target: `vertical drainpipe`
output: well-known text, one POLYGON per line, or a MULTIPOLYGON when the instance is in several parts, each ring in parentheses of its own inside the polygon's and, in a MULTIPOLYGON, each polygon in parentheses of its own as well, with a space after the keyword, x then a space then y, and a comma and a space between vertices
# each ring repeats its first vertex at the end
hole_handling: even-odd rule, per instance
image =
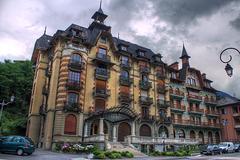
MULTIPOLYGON (((155 70, 153 71, 154 72, 153 74, 153 83, 154 83, 154 100, 155 100, 155 104, 154 105, 155 105, 155 119, 157 117, 157 97, 156 97, 156 84, 155 84, 156 83, 156 77, 154 73, 155 73, 155 70)), ((156 134, 155 129, 156 129, 155 122, 153 126, 154 127, 154 138, 156 134)), ((154 68, 155 69, 155 68, 154 68)))

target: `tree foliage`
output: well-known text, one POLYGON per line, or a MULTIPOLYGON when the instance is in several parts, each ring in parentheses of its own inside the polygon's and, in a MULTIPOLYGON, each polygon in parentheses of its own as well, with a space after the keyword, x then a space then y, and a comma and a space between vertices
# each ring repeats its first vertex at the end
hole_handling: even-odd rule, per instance
POLYGON ((9 60, 5 60, 4 62, 0 62, 0 101, 4 100, 6 102, 10 102, 10 98, 13 94, 15 97, 15 101, 12 103, 4 107, 3 115, 2 120, 2 134, 7 135, 25 135, 27 118, 28 112, 29 103, 30 103, 32 85, 33 81, 33 74, 32 63, 29 61, 15 61, 13 62, 9 60))

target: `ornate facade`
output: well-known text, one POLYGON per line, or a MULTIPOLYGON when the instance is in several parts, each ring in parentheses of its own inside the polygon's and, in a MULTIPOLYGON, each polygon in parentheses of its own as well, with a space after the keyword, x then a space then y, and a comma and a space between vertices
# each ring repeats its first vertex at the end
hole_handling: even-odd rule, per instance
POLYGON ((124 142, 129 145, 133 145, 138 148, 143 150, 150 147, 161 147, 162 143, 169 144, 193 144, 219 141, 220 138, 214 91, 205 75, 201 75, 200 71, 190 67, 188 62, 189 57, 184 47, 181 58, 183 62, 183 66, 180 70, 177 63, 173 64, 169 66, 161 60, 162 56, 154 53, 149 49, 120 39, 112 36, 111 31, 111 27, 103 24, 107 16, 100 7, 92 17, 93 21, 87 28, 72 24, 65 31, 59 30, 52 36, 44 34, 36 41, 32 57, 32 60, 35 66, 35 74, 28 120, 27 135, 32 138, 35 143, 44 148, 49 149, 57 142, 71 142, 94 143, 111 146, 118 142, 124 142))

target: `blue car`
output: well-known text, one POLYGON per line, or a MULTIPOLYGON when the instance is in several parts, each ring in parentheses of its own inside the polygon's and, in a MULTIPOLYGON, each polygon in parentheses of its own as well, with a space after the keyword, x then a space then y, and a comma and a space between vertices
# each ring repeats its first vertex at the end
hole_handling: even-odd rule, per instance
POLYGON ((11 153, 15 153, 20 156, 25 154, 30 155, 35 151, 35 147, 33 142, 30 138, 26 137, 18 136, 2 136, 4 137, 0 137, 0 152, 4 153, 7 152, 11 153))

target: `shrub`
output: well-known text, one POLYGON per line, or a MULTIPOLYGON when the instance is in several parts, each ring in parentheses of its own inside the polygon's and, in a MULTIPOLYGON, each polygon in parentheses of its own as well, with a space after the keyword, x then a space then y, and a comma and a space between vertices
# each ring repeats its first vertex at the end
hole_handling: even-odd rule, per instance
POLYGON ((61 151, 62 145, 61 143, 56 143, 55 148, 56 151, 61 151))
POLYGON ((104 153, 105 152, 100 152, 100 153, 96 155, 94 153, 94 158, 97 159, 105 159, 106 157, 104 153))
POLYGON ((166 156, 175 156, 175 153, 173 152, 166 152, 166 156))
POLYGON ((123 157, 132 158, 134 157, 133 153, 129 152, 125 154, 127 155, 123 157))

